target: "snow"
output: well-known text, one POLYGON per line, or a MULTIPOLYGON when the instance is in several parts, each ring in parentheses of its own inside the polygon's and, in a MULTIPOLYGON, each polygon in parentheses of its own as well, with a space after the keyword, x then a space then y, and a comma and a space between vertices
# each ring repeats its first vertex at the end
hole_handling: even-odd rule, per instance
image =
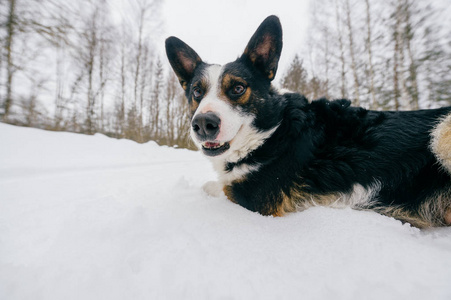
POLYGON ((197 152, 158 146, 154 143, 140 144, 125 140, 114 140, 101 135, 86 136, 70 133, 52 132, 0 124, 0 299, 451 299, 451 228, 420 230, 376 213, 317 207, 281 218, 265 217, 249 211, 228 201, 225 197, 211 198, 202 191, 201 186, 216 177, 208 161, 197 152))

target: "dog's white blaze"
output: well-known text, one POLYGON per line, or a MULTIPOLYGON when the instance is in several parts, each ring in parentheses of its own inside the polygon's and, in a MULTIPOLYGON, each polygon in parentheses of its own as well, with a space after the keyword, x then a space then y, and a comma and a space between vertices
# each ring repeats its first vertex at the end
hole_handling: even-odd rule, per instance
POLYGON ((207 81, 208 81, 209 87, 197 110, 195 114, 196 115, 200 113, 205 113, 211 111, 215 111, 217 106, 222 104, 218 97, 218 91, 220 87, 219 79, 222 73, 222 66, 218 65, 210 65, 206 70, 205 76, 207 81))
MULTIPOLYGON (((233 108, 230 103, 220 99, 219 95, 221 91, 220 78, 223 71, 221 65, 212 65, 207 68, 205 76, 209 84, 209 88, 196 111, 193 118, 198 114, 202 113, 213 112, 217 114, 221 120, 220 131, 216 139, 218 142, 228 142, 234 138, 243 123, 245 118, 241 117, 233 108)), ((200 148, 200 143, 196 139, 193 129, 191 129, 191 135, 193 139, 198 145, 200 148)))

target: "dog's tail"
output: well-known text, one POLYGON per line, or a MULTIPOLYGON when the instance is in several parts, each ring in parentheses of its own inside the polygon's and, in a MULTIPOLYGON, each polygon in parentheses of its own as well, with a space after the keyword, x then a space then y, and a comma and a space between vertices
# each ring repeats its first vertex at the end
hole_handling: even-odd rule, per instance
MULTIPOLYGON (((430 146, 431 150, 434 154, 443 168, 451 175, 451 114, 450 114, 442 119, 438 125, 434 128, 431 134, 431 142, 430 146)), ((451 201, 449 193, 447 197, 443 197, 447 200, 443 201, 445 213, 444 212, 445 225, 451 225, 451 201)))
POLYGON ((450 114, 440 121, 440 122, 433 130, 431 134, 431 142, 430 147, 432 151, 435 155, 442 166, 444 168, 451 174, 451 114, 450 114))

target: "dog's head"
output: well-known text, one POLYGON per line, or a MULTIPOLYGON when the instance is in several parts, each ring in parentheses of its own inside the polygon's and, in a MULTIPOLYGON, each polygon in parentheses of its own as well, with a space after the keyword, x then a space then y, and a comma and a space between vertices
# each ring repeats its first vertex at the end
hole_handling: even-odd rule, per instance
POLYGON ((245 157, 248 153, 257 148, 272 134, 277 126, 277 121, 270 117, 274 110, 279 104, 274 100, 270 101, 274 92, 271 86, 271 82, 275 77, 282 48, 282 31, 279 19, 275 16, 271 16, 265 19, 251 38, 243 54, 235 61, 222 66, 203 62, 197 53, 181 40, 175 37, 171 37, 166 40, 166 50, 169 61, 183 88, 189 103, 191 118, 191 137, 198 147, 208 156, 230 162, 235 162, 245 157))

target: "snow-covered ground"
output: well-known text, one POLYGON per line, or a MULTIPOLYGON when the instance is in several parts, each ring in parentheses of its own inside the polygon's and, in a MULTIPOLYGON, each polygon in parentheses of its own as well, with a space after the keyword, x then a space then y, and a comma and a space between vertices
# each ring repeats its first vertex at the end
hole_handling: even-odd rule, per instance
POLYGON ((216 177, 209 163, 199 153, 156 146, 155 142, 141 145, 125 140, 114 140, 101 135, 87 136, 68 133, 57 133, 0 124, 0 299, 259 299, 451 299, 451 227, 422 231, 376 213, 317 207, 281 218, 265 217, 246 210, 228 201, 225 197, 212 198, 203 193, 201 185, 216 177))

